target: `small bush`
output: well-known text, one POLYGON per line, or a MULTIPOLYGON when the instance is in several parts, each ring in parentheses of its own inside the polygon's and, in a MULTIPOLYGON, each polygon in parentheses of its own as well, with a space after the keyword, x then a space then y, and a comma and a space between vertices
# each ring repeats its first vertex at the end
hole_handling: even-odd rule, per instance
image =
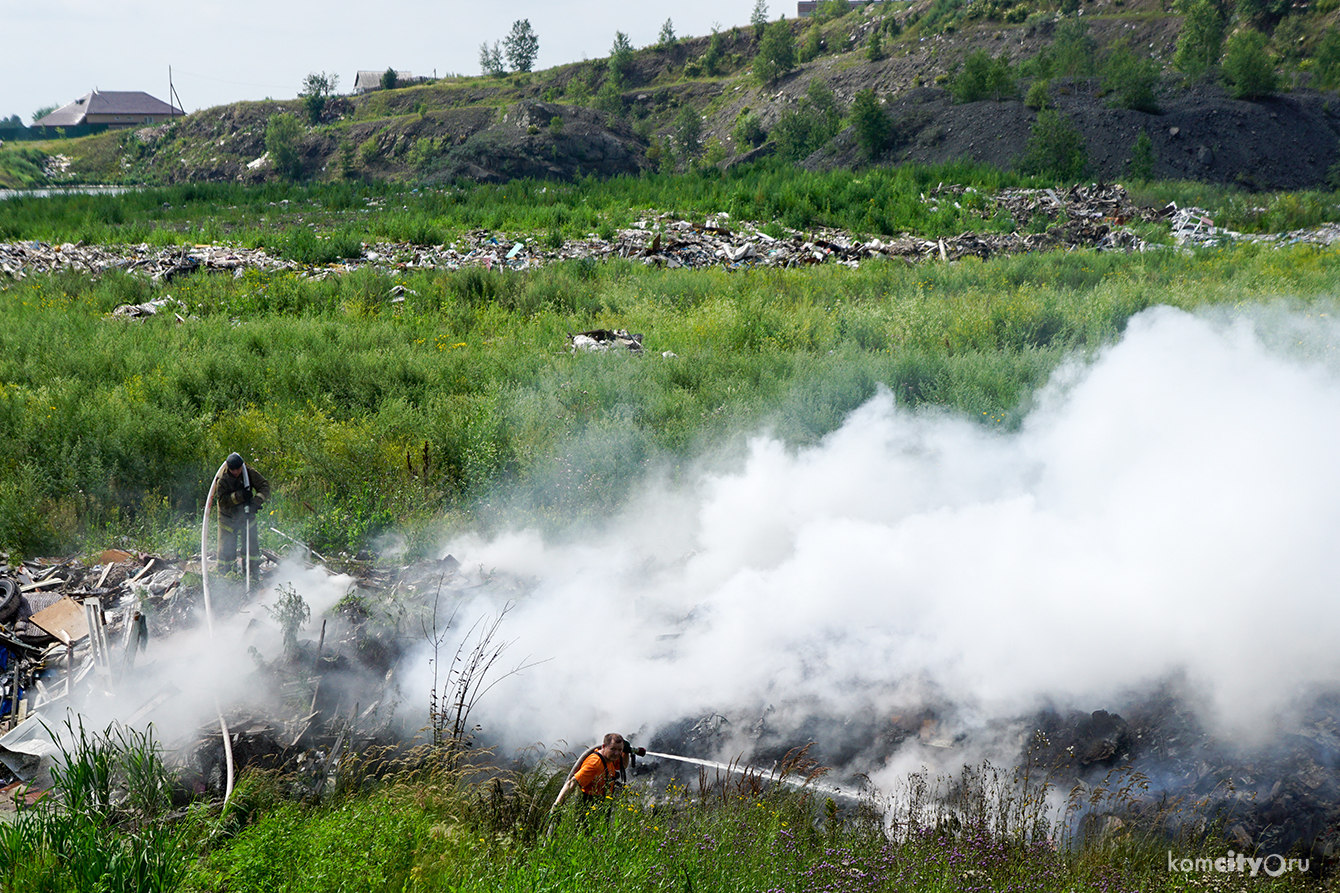
POLYGON ((1261 32, 1250 29, 1239 29, 1226 42, 1223 64, 1223 73, 1233 95, 1238 98, 1257 98, 1272 95, 1280 89, 1280 79, 1275 70, 1275 61, 1266 50, 1267 38, 1261 32))
POLYGON ((282 177, 292 180, 300 179, 302 172, 302 162, 299 145, 303 128, 297 117, 289 113, 280 113, 270 117, 267 123, 265 137, 265 146, 275 170, 282 177))
POLYGON ((1141 131, 1133 144, 1131 158, 1127 166, 1127 174, 1134 179, 1147 181, 1153 178, 1154 160, 1152 139, 1147 132, 1141 131))
POLYGON ((892 131, 891 122, 882 105, 872 89, 868 88, 859 92, 854 98, 851 109, 851 119, 858 143, 867 159, 873 159, 882 153, 888 145, 892 131))
POLYGON ((359 158, 365 166, 370 166, 376 162, 380 154, 380 148, 378 140, 375 136, 371 136, 360 144, 358 151, 359 158))
POLYGON ((1025 104, 1029 109, 1040 110, 1051 107, 1049 94, 1050 80, 1038 78, 1030 86, 1025 97, 1025 104))
POLYGON ((762 145, 767 135, 757 114, 750 112, 744 112, 738 119, 732 132, 732 136, 740 152, 762 145))
POLYGON ((1183 15, 1183 25, 1177 43, 1172 65, 1193 80, 1203 78, 1217 66, 1223 51, 1225 23, 1224 15, 1212 0, 1177 0, 1173 8, 1183 15))
POLYGON ((1104 61, 1102 71, 1104 91, 1113 95, 1112 104, 1117 107, 1152 113, 1159 111, 1154 91, 1159 81, 1161 69, 1157 62, 1148 56, 1137 55, 1126 41, 1120 41, 1112 45, 1104 61))
POLYGON ((978 50, 969 55, 958 72, 951 78, 949 89, 956 102, 965 103, 989 99, 1002 100, 1017 97, 1016 76, 1007 58, 1003 55, 993 58, 984 50, 978 50))
POLYGON ((761 41, 753 65, 753 72, 758 81, 765 85, 771 84, 792 70, 796 62, 796 50, 794 36, 790 22, 783 19, 768 25, 761 41))
POLYGON ((1087 155, 1081 134, 1059 113, 1051 109, 1041 111, 1032 129, 1026 153, 1019 163, 1020 170, 1028 174, 1047 177, 1063 182, 1076 182, 1082 177, 1087 167, 1087 155))

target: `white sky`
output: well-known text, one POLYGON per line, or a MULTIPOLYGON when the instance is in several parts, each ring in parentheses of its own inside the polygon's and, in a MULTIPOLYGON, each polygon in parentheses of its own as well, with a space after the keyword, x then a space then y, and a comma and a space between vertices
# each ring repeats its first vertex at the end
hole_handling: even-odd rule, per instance
MULTIPOLYGON (((387 4, 327 0, 323 3, 198 0, 183 3, 149 0, 0 0, 0 118, 18 114, 26 125, 39 107, 66 104, 91 90, 147 92, 167 102, 170 72, 183 108, 188 112, 241 100, 294 98, 310 71, 338 73, 341 93, 351 91, 357 70, 408 70, 417 75, 479 74, 479 45, 504 38, 515 20, 528 19, 540 40, 536 70, 608 54, 617 30, 625 32, 636 48, 654 44, 667 17, 680 37, 708 35, 715 24, 725 28, 748 23, 755 0, 681 0, 672 4, 631 3, 606 0, 479 2, 408 0, 387 4)), ((769 18, 796 16, 794 0, 768 0, 769 18)))

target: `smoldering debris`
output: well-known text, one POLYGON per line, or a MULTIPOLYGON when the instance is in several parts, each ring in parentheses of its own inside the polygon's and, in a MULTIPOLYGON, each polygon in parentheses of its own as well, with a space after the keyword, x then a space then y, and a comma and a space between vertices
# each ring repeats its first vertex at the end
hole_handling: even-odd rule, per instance
POLYGON ((351 559, 340 571, 263 551, 250 595, 236 578, 211 574, 212 622, 207 623, 199 558, 181 559, 110 549, 92 566, 73 558, 0 565, 0 652, 5 696, 0 724, 0 779, 16 793, 41 790, 52 783, 48 767, 74 729, 151 729, 188 796, 224 796, 232 778, 251 767, 280 771, 296 791, 313 796, 335 782, 350 757, 412 753, 417 745, 457 733, 462 749, 470 746, 474 733, 461 692, 461 659, 495 654, 477 625, 462 633, 459 605, 484 589, 499 599, 524 589, 524 581, 464 570, 452 556, 398 567, 351 559), (429 663, 442 666, 431 703, 419 684, 429 663), (290 608, 305 593, 302 611, 290 608), (309 604, 310 618, 298 633, 309 604))
POLYGON ((1225 738, 1200 721, 1195 694, 1178 678, 1100 709, 1051 706, 1028 715, 985 721, 947 702, 861 716, 825 715, 812 707, 800 709, 796 724, 774 722, 772 709, 687 716, 656 729, 648 740, 650 751, 770 769, 801 748, 828 771, 825 778, 841 787, 893 790, 909 772, 926 772, 948 778, 968 767, 988 762, 1053 792, 1052 802, 1062 803, 1056 819, 1070 824, 1072 834, 1153 833, 1175 840, 1217 834, 1242 852, 1299 853, 1326 867, 1340 861, 1340 690, 1316 693, 1271 723, 1267 740, 1252 745, 1225 738))

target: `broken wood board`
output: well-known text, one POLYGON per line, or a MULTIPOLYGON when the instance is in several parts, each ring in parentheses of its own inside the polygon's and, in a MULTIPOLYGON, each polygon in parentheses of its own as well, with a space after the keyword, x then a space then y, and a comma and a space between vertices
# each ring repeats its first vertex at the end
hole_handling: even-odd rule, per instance
POLYGON ((83 605, 66 596, 53 605, 34 614, 29 618, 31 622, 58 639, 68 642, 76 641, 88 636, 88 627, 83 605))

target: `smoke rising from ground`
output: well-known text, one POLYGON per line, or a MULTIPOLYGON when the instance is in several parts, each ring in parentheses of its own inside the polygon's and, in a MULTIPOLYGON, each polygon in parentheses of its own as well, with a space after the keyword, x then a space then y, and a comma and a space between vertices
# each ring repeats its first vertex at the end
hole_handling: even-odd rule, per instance
MULTIPOLYGON (((689 487, 650 489, 627 516, 579 544, 549 542, 521 529, 491 539, 461 538, 445 548, 466 564, 537 578, 537 586, 513 606, 501 630, 515 655, 547 662, 497 684, 471 717, 508 744, 566 741, 575 748, 614 728, 644 737, 671 720, 710 713, 765 714, 774 729, 804 713, 865 722, 926 702, 954 704, 963 730, 1056 701, 1096 710, 1118 693, 1179 673, 1204 692, 1206 718, 1238 731, 1266 719, 1306 685, 1334 680, 1340 667, 1340 602, 1333 590, 1340 573, 1340 363, 1334 353, 1340 331, 1328 316, 1279 310, 1201 317, 1161 307, 1134 317, 1120 343, 1058 370, 1017 432, 999 433, 949 414, 900 410, 889 393, 879 393, 816 447, 796 450, 760 434, 732 470, 702 473, 689 487)), ((497 613, 502 603, 482 590, 459 616, 497 613)))

